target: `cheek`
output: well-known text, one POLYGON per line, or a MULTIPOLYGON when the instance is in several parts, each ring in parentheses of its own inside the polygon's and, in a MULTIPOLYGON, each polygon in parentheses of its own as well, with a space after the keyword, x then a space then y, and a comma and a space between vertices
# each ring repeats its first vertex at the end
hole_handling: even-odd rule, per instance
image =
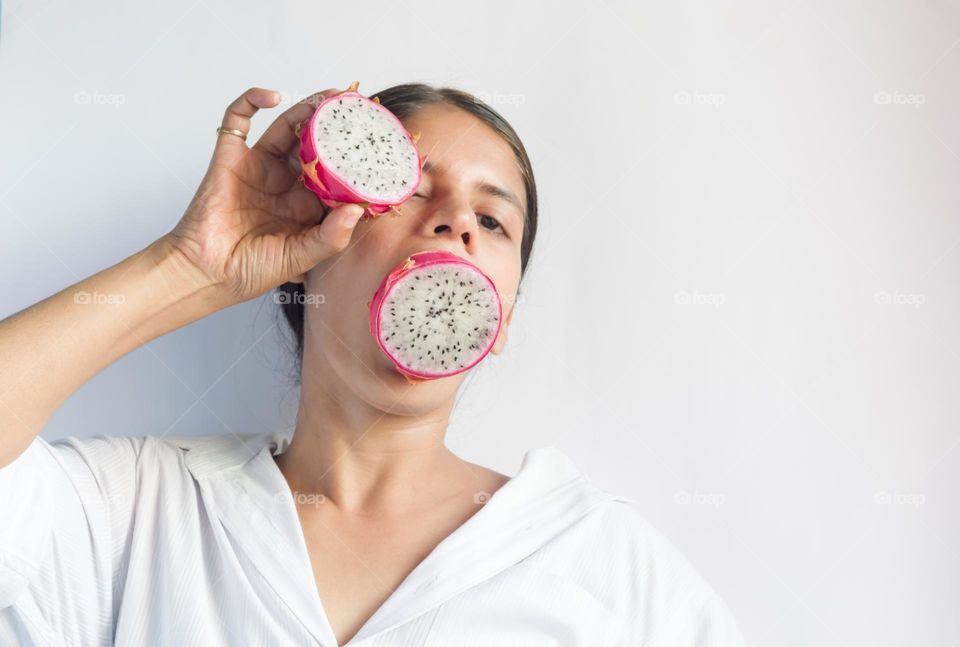
POLYGON ((502 315, 505 319, 516 305, 519 274, 514 272, 505 272, 499 275, 490 275, 494 282, 500 295, 502 307, 502 315))
POLYGON ((403 211, 402 215, 384 214, 373 220, 359 224, 354 233, 349 246, 341 255, 340 264, 348 266, 348 271, 339 275, 347 280, 369 289, 371 295, 394 264, 399 261, 398 256, 409 249, 411 242, 417 238, 419 222, 416 209, 409 208, 406 203, 400 207, 403 211))

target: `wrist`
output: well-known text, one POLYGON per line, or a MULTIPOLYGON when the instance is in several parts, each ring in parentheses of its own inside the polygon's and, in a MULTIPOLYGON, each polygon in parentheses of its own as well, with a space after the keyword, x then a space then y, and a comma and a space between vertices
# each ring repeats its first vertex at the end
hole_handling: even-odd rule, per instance
POLYGON ((188 303, 197 308, 200 316, 207 314, 231 305, 225 297, 224 292, 211 278, 193 263, 170 235, 166 234, 149 245, 142 251, 150 265, 152 273, 156 275, 158 284, 166 293, 166 298, 171 304, 180 303, 188 303))

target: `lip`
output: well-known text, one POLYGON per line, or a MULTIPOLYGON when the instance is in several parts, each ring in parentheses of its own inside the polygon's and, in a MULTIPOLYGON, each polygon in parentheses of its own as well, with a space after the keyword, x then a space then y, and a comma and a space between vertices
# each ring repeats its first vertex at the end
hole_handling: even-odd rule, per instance
POLYGON ((408 254, 399 259, 398 263, 402 262, 408 258, 418 255, 428 253, 448 254, 456 257, 461 260, 473 264, 470 260, 458 254, 451 250, 439 247, 432 247, 415 251, 408 254))

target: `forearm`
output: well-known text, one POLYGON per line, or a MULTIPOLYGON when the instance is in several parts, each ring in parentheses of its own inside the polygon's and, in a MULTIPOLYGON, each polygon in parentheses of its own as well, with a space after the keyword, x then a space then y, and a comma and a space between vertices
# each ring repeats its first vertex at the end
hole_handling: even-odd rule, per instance
POLYGON ((218 289, 207 285, 198 273, 162 239, 117 264, 71 286, 0 322, 0 466, 6 465, 23 452, 60 405, 85 382, 111 363, 139 346, 226 306, 218 289))

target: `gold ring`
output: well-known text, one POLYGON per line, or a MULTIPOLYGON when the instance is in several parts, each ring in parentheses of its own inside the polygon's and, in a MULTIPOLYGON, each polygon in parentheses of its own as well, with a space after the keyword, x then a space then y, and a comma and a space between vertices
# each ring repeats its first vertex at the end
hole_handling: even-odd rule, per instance
POLYGON ((228 128, 218 127, 217 130, 218 135, 222 133, 230 134, 238 136, 246 142, 247 134, 241 131, 236 129, 232 129, 228 128))

